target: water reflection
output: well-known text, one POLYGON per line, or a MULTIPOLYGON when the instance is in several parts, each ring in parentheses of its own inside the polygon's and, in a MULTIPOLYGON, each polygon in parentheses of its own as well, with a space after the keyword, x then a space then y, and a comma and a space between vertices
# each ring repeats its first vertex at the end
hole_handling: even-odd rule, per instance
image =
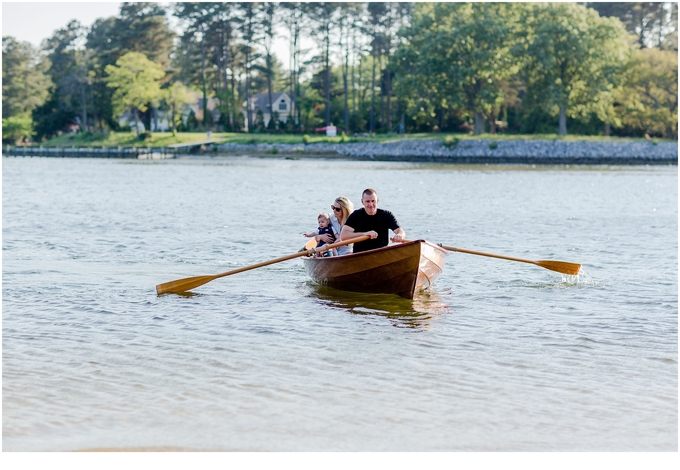
POLYGON ((307 297, 316 298, 324 305, 345 310, 350 313, 358 315, 377 316, 388 319, 395 327, 416 329, 423 330, 428 329, 433 319, 449 312, 449 307, 435 290, 417 292, 413 300, 406 299, 396 295, 378 294, 370 294, 347 292, 315 284, 310 282, 307 286, 308 292, 307 297))

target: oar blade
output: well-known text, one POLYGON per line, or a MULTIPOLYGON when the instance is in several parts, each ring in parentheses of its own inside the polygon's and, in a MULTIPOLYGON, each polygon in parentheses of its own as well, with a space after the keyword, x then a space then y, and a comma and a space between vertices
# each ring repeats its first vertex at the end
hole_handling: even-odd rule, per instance
POLYGON ((181 293, 186 292, 209 282, 215 279, 215 275, 208 275, 204 276, 198 276, 176 280, 157 285, 156 290, 158 295, 168 293, 181 293))
POLYGON ((547 269, 565 274, 574 276, 578 275, 581 268, 581 264, 560 261, 548 260, 540 260, 536 262, 537 265, 547 269))

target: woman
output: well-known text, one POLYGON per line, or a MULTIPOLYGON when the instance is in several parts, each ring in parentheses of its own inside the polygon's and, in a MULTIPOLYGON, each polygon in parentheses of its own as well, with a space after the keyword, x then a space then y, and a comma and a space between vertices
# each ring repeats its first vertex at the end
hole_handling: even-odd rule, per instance
MULTIPOLYGON (((331 206, 333 213, 330 217, 332 227, 336 233, 340 234, 345 223, 350 214, 354 211, 354 206, 350 200, 343 196, 339 196, 331 206)), ((342 246, 337 248, 338 255, 342 255, 352 253, 354 244, 342 246)), ((315 236, 316 241, 323 241, 326 243, 330 243, 333 241, 328 234, 324 234, 315 236)))

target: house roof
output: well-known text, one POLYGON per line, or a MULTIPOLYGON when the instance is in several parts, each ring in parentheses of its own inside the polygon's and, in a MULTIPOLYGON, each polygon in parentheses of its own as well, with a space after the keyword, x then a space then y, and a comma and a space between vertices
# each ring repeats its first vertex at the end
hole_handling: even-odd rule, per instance
MULTIPOLYGON (((261 109, 264 112, 270 112, 269 99, 269 94, 266 92, 256 94, 250 98, 251 103, 253 103, 253 110, 261 109)), ((275 104, 283 95, 289 96, 285 92, 281 92, 277 93, 273 92, 271 96, 272 96, 272 100, 275 104)))

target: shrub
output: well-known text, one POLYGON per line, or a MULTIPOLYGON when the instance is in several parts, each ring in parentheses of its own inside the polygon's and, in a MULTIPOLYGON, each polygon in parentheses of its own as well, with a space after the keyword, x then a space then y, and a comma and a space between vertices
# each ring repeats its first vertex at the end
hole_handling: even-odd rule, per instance
POLYGON ((452 136, 446 136, 443 141, 443 145, 449 148, 455 148, 458 144, 460 141, 460 139, 456 137, 452 136))
POLYGON ((141 141, 151 141, 152 139, 152 133, 149 131, 145 131, 141 133, 140 134, 138 138, 141 141))
POLYGON ((278 149, 277 147, 273 147, 271 151, 272 154, 278 154, 278 149))
POLYGON ((309 135, 305 134, 304 136, 303 134, 303 141, 305 144, 309 144, 311 141, 311 139, 309 135))
POLYGON ((489 148, 489 149, 494 150, 498 148, 498 143, 496 141, 492 141, 488 144, 489 148))
POLYGON ((14 144, 21 141, 30 139, 33 131, 33 123, 31 118, 26 116, 14 116, 2 119, 2 139, 3 143, 9 143, 14 144))

